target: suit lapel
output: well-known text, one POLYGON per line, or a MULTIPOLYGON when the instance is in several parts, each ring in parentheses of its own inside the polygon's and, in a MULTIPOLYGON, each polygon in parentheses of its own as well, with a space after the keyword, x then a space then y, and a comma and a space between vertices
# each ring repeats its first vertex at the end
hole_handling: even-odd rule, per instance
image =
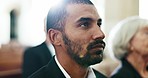
POLYGON ((54 78, 66 78, 56 63, 54 57, 55 59, 55 55, 48 64, 47 67, 47 78, 49 77, 54 78))
POLYGON ((96 76, 96 78, 108 78, 106 77, 102 74, 94 69, 93 70, 96 76))

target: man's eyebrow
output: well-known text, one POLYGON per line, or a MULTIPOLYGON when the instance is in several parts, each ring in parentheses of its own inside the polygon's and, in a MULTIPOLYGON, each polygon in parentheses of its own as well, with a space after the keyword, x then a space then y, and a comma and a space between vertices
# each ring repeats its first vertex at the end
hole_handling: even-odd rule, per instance
POLYGON ((88 17, 84 17, 80 18, 77 22, 88 21, 93 21, 93 19, 88 17))

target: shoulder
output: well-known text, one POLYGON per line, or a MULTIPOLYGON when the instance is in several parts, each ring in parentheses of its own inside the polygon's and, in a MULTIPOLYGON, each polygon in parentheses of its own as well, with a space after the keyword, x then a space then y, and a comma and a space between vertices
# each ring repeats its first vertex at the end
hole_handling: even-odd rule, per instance
POLYGON ((38 70, 30 76, 27 78, 46 78, 46 66, 44 66, 38 70))
MULTIPOLYGON (((41 54, 41 51, 44 50, 46 50, 44 49, 48 46, 46 46, 45 42, 42 43, 38 45, 33 47, 29 47, 25 49, 24 54, 28 55, 33 54, 33 55, 38 53, 41 54)), ((47 48, 47 49, 48 49, 49 48, 47 48)))
POLYGON ((138 72, 129 64, 125 65, 124 63, 123 66, 119 69, 115 71, 117 72, 110 77, 113 78, 128 78, 126 77, 131 78, 142 78, 138 72))
POLYGON ((36 46, 27 48, 26 51, 36 51, 41 49, 42 48, 46 47, 46 43, 44 42, 36 46))
POLYGON ((54 59, 54 56, 49 62, 49 63, 41 68, 29 77, 30 78, 65 78, 65 77, 62 72, 58 67, 54 59))

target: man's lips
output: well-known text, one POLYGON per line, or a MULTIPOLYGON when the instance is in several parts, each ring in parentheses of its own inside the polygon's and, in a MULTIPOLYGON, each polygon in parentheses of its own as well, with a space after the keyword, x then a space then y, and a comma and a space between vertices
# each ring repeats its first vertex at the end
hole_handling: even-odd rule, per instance
POLYGON ((105 42, 102 40, 97 40, 89 44, 89 47, 88 45, 87 50, 95 49, 99 49, 99 48, 103 50, 104 50, 105 46, 105 42))
POLYGON ((91 47, 91 49, 97 48, 101 48, 104 49, 105 48, 105 44, 99 43, 91 47))
POLYGON ((92 54, 98 54, 96 55, 102 54, 105 47, 105 45, 100 43, 97 44, 93 46, 88 50, 90 50, 92 54))

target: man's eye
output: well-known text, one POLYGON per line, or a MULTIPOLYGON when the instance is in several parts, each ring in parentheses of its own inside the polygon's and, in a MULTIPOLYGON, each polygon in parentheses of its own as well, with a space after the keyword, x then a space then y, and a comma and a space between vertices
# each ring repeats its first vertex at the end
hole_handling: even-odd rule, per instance
POLYGON ((81 27, 89 27, 90 24, 87 22, 80 24, 81 27))

